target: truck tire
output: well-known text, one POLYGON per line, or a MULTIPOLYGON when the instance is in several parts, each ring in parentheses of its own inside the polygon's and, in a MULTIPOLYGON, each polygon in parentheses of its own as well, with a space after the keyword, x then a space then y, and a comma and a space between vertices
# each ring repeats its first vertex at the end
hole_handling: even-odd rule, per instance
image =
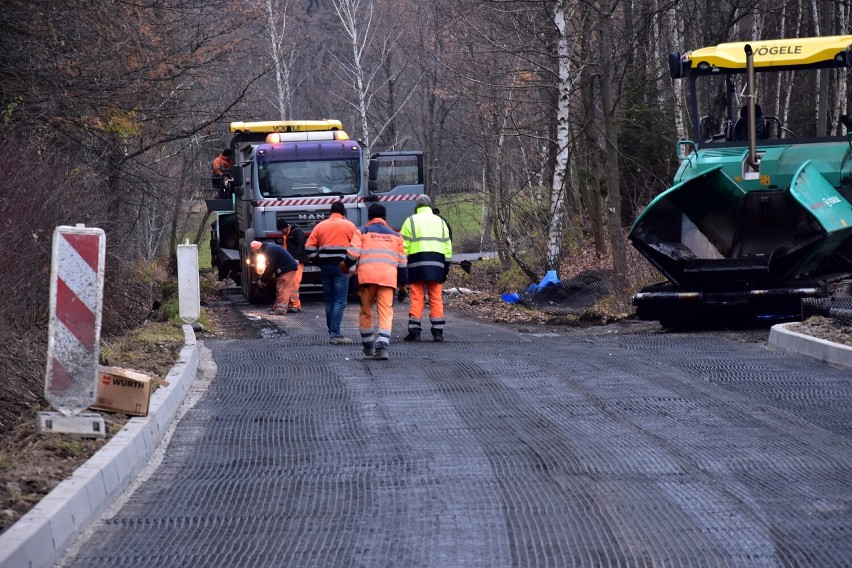
POLYGON ((242 273, 241 283, 241 287, 244 296, 250 304, 255 304, 264 300, 265 294, 257 287, 256 280, 252 275, 253 267, 246 262, 250 255, 249 251, 251 242, 255 239, 256 231, 252 228, 248 228, 245 232, 244 238, 240 244, 242 273))

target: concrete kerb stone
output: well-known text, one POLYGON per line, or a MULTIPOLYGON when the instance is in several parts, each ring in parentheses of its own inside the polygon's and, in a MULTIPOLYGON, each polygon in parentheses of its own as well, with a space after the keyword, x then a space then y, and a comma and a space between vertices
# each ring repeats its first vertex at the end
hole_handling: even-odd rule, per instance
POLYGON ((102 513, 129 485, 151 456, 171 422, 196 376, 199 362, 199 348, 191 325, 183 325, 185 341, 177 362, 165 378, 170 386, 158 388, 152 396, 147 416, 134 418, 100 450, 73 473, 71 477, 61 483, 16 523, 0 536, 0 568, 48 568, 54 564, 82 531, 102 513))
POLYGON ((789 329, 794 323, 777 324, 771 327, 768 343, 775 348, 784 351, 798 354, 818 360, 834 366, 845 368, 852 368, 852 347, 798 333, 789 329))

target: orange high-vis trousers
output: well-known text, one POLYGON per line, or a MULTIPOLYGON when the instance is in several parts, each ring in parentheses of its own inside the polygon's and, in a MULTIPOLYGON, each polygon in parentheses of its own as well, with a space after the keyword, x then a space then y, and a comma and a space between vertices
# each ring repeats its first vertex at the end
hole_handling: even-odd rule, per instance
POLYGON ((444 319, 444 310, 442 294, 442 283, 438 282, 414 282, 410 284, 410 295, 409 318, 419 320, 422 318, 425 303, 426 293, 428 293, 429 301, 429 311, 430 319, 444 319))
POLYGON ((300 262, 298 265, 292 285, 288 307, 292 308, 301 309, 300 295, 299 292, 304 270, 304 264, 300 262))
POLYGON ((276 279, 276 301, 273 308, 277 311, 285 314, 290 300, 294 278, 296 278, 297 270, 292 271, 278 275, 276 279))
POLYGON ((393 304, 394 288, 375 284, 360 285, 358 291, 361 301, 359 320, 359 329, 364 346, 374 345, 385 348, 389 345, 393 319, 393 304), (378 317, 378 328, 374 331, 373 308, 375 304, 378 317))

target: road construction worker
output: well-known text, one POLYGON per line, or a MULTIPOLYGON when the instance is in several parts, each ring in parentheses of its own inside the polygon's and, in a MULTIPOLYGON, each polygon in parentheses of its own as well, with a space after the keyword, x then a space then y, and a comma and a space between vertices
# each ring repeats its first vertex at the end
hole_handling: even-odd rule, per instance
POLYGON ((430 198, 426 194, 417 196, 415 203, 415 213, 404 221, 400 233, 403 239, 407 260, 410 302, 409 311, 408 334, 404 337, 404 341, 419 341, 421 333, 421 321, 427 292, 429 299, 429 312, 432 336, 434 341, 442 341, 445 324, 442 293, 442 285, 446 278, 449 268, 449 261, 452 254, 452 245, 447 225, 441 218, 433 214, 430 198))
POLYGON ((231 150, 226 148, 222 151, 220 155, 215 158, 212 163, 212 172, 214 176, 220 177, 231 169, 233 168, 233 154, 231 150))
POLYGON ((316 225, 312 230, 306 244, 305 251, 309 258, 320 267, 325 304, 326 318, 330 344, 352 344, 351 340, 341 335, 340 328, 347 299, 350 274, 341 274, 339 264, 347 258, 347 254, 352 238, 357 230, 356 226, 345 217, 346 211, 343 201, 337 201, 331 204, 329 217, 316 225))
POLYGON ((231 176, 230 171, 233 167, 233 154, 231 150, 226 148, 212 161, 212 184, 214 188, 219 190, 219 197, 227 197, 231 176))
POLYGON ((289 313, 301 313, 301 306, 299 288, 300 288, 307 256, 305 252, 306 237, 304 233, 298 226, 291 224, 283 219, 277 221, 277 229, 282 232, 282 244, 287 251, 291 254, 298 263, 297 271, 294 280, 287 311, 289 313))
POLYGON ((297 261, 281 246, 274 243, 262 243, 258 241, 251 241, 250 248, 255 255, 264 254, 266 261, 266 267, 258 282, 258 288, 264 288, 272 278, 276 278, 276 300, 270 312, 281 315, 286 314, 295 276, 298 265, 297 261))
POLYGON ((355 265, 358 281, 358 292, 361 301, 359 321, 359 327, 364 355, 382 360, 389 359, 388 350, 393 320, 393 297, 398 285, 404 285, 406 277, 406 260, 402 237, 387 224, 385 207, 377 203, 370 205, 368 211, 368 223, 359 229, 352 238, 349 252, 345 261, 340 264, 341 273, 348 274, 352 266, 355 265), (374 328, 373 311, 375 304, 379 324, 374 328))

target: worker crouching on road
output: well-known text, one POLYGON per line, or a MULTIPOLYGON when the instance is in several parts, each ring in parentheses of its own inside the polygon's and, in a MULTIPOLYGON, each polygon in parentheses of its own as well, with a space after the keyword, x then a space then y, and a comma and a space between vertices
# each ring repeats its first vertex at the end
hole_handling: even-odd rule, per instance
POLYGON ((447 224, 440 218, 432 213, 430 198, 426 195, 419 195, 415 202, 415 213, 405 220, 400 232, 402 237, 407 258, 408 278, 410 285, 410 299, 408 333, 404 338, 405 341, 419 341, 421 332, 421 321, 427 292, 429 300, 431 331, 434 341, 442 341, 445 324, 442 293, 442 285, 446 278, 449 267, 448 261, 452 255, 452 245, 447 224))
POLYGON ((282 232, 282 243, 287 252, 291 254, 298 263, 298 267, 292 284, 292 288, 289 301, 287 308, 287 313, 301 313, 301 308, 300 295, 299 291, 303 275, 305 264, 308 259, 305 251, 306 237, 303 231, 297 226, 289 223, 283 219, 277 221, 277 229, 282 232))
POLYGON ((352 266, 356 266, 359 287, 358 291, 361 301, 359 327, 364 355, 376 359, 385 360, 389 358, 388 351, 393 319, 393 299, 397 286, 406 284, 406 260, 402 237, 386 223, 386 208, 379 204, 372 204, 368 210, 368 223, 353 235, 346 260, 340 263, 341 273, 348 274, 352 266), (375 304, 378 318, 378 327, 374 328, 373 311, 375 304))
POLYGON ((347 299, 349 283, 349 274, 340 274, 339 262, 346 260, 352 238, 357 231, 357 227, 345 217, 346 211, 343 201, 337 201, 331 204, 329 217, 319 223, 313 228, 306 244, 306 254, 320 267, 329 340, 330 344, 351 344, 352 340, 341 335, 340 328, 347 299))
POLYGON ((250 245, 252 251, 255 255, 262 254, 266 257, 266 268, 258 281, 258 286, 263 289, 272 277, 276 278, 276 300, 270 312, 282 315, 286 314, 295 277, 297 272, 298 262, 282 247, 273 243, 262 243, 258 241, 252 241, 250 245))

